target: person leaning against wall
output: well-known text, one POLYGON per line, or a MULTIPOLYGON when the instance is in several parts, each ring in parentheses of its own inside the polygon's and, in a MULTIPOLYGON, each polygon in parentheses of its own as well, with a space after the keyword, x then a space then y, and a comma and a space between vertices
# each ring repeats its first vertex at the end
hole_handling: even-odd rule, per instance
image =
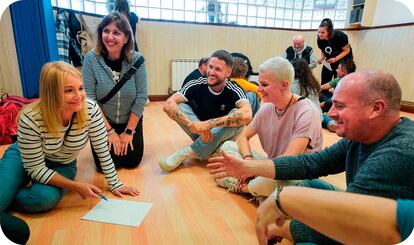
MULTIPOLYGON (((106 129, 108 133, 108 139, 111 155, 114 161, 116 167, 134 168, 139 165, 142 159, 144 147, 143 138, 143 113, 145 104, 147 100, 147 80, 145 64, 142 64, 114 96, 105 103, 100 103, 103 112, 106 129)), ((86 93, 89 98, 98 101, 106 97, 114 87, 121 79, 143 55, 133 50, 133 41, 131 28, 125 16, 119 13, 113 13, 104 17, 97 29, 97 44, 94 50, 88 52, 84 59, 82 74, 84 80, 86 93)), ((100 170, 96 153, 102 152, 102 149, 95 149, 93 153, 96 166, 100 170)))

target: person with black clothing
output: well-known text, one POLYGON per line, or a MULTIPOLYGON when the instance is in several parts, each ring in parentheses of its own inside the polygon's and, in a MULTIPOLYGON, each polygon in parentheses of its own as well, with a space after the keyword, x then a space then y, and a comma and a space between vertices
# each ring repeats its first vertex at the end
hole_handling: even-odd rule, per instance
POLYGON ((319 60, 318 61, 319 64, 324 63, 322 70, 321 79, 321 84, 324 84, 332 80, 332 78, 337 76, 336 70, 340 61, 346 59, 353 59, 352 49, 348 41, 348 36, 343 32, 338 30, 334 30, 332 22, 328 17, 322 20, 319 26, 318 33, 317 43, 319 48, 322 52, 319 60))
POLYGON ((205 57, 204 57, 200 59, 198 66, 198 68, 193 71, 185 78, 183 82, 182 87, 190 81, 195 80, 201 77, 206 77, 207 69, 209 58, 205 57))
POLYGON ((115 11, 120 12, 118 13, 124 14, 127 18, 130 24, 132 31, 132 32, 134 39, 134 49, 135 51, 139 51, 138 49, 136 37, 136 26, 139 20, 139 18, 135 13, 130 11, 130 8, 128 0, 116 0, 115 5, 115 11))
POLYGON ((317 59, 314 53, 313 52, 313 48, 305 44, 304 38, 303 35, 295 35, 293 38, 293 45, 288 47, 285 51, 285 54, 282 56, 287 59, 292 63, 297 59, 301 58, 305 60, 306 60, 309 65, 309 68, 312 69, 316 67, 317 65, 317 59))

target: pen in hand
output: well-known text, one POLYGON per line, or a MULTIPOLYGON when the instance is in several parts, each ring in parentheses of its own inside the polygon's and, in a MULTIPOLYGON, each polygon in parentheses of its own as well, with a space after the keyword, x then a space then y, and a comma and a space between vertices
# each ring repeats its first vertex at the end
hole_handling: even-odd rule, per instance
POLYGON ((97 195, 98 195, 103 199, 106 201, 108 201, 108 200, 103 194, 97 193, 97 195))

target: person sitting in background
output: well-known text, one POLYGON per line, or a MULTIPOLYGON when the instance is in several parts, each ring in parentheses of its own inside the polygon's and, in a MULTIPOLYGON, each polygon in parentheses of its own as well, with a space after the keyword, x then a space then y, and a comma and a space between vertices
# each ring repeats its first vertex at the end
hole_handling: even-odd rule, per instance
POLYGON ((269 240, 277 236, 277 226, 283 226, 287 218, 292 217, 306 224, 317 231, 343 244, 396 244, 405 240, 412 233, 414 226, 414 200, 394 200, 386 198, 357 194, 314 189, 310 188, 289 186, 282 189, 277 190, 259 206, 257 213, 256 232, 260 245, 267 245, 269 240))
POLYGON ((321 100, 320 107, 321 107, 323 112, 328 112, 332 105, 332 103, 331 99, 332 95, 331 89, 333 91, 343 77, 351 73, 355 72, 356 68, 356 67, 355 63, 351 60, 343 60, 339 62, 338 67, 336 71, 337 73, 337 77, 332 80, 331 81, 320 86, 320 102, 321 100))
POLYGON ((164 106, 164 110, 170 118, 177 122, 190 137, 194 141, 192 145, 178 150, 171 155, 160 159, 160 168, 166 171, 171 171, 178 167, 183 161, 192 156, 202 160, 207 158, 219 148, 224 142, 237 136, 241 131, 246 123, 250 123, 252 116, 252 112, 250 104, 246 97, 244 90, 234 82, 228 80, 231 74, 233 60, 230 54, 224 50, 218 50, 212 54, 209 60, 207 72, 207 78, 202 78, 188 82, 185 86, 167 100, 164 106))
MULTIPOLYGON (((351 73, 355 72, 356 68, 355 63, 351 60, 341 60, 336 71, 338 77, 329 82, 322 85, 321 88, 320 95, 319 99, 321 100, 320 106, 323 112, 328 112, 332 105, 332 99, 331 101, 332 94, 330 90, 335 88, 341 79, 345 76, 351 73)), ((325 113, 323 113, 323 119, 322 124, 323 128, 327 128, 331 131, 335 132, 336 128, 336 123, 325 113)))
MULTIPOLYGON (((265 61, 259 68, 259 90, 262 94, 264 103, 259 110, 251 123, 245 127, 245 128, 237 139, 237 143, 233 141, 226 141, 221 148, 222 152, 229 153, 241 159, 259 159, 263 160, 282 156, 313 152, 322 149, 322 141, 321 118, 320 113, 309 99, 302 97, 291 92, 291 84, 294 77, 294 69, 289 61, 281 57, 277 57, 265 61), (262 147, 265 151, 267 156, 251 150, 249 140, 257 134, 262 147)), ((260 201, 261 197, 269 195, 275 188, 279 184, 297 184, 297 181, 285 181, 281 183, 269 178, 264 178, 259 176, 254 178, 246 183, 233 177, 221 178, 215 179, 219 186, 226 188, 230 191, 236 193, 250 193, 260 201)))
POLYGON ((293 45, 288 47, 285 52, 283 56, 284 58, 288 59, 291 63, 297 59, 300 58, 304 59, 307 63, 310 69, 314 69, 317 65, 317 58, 313 52, 313 48, 305 44, 304 38, 303 35, 297 35, 293 36, 293 45))
POLYGON ((322 111, 320 107, 319 100, 319 91, 321 86, 318 81, 314 76, 307 62, 303 58, 298 58, 292 62, 294 69, 294 79, 291 88, 292 92, 301 96, 303 96, 311 100, 319 112, 322 114, 322 111))
MULTIPOLYGON (((217 157, 209 159, 210 173, 219 178, 231 176, 247 178, 254 176, 260 176, 282 180, 296 179, 302 180, 299 185, 321 189, 338 190, 334 186, 315 178, 346 171, 347 192, 379 196, 395 199, 407 199, 414 200, 413 164, 414 152, 414 122, 406 117, 400 117, 401 90, 398 83, 392 75, 379 71, 369 70, 350 74, 344 77, 335 89, 333 97, 333 105, 329 112, 329 116, 337 122, 336 134, 343 138, 331 146, 314 153, 280 157, 269 160, 242 160, 223 152, 223 157, 217 157)), ((294 219, 271 233, 296 242, 311 242, 319 244, 331 244, 333 241, 298 221, 294 219)))
MULTIPOLYGON (((142 160, 144 148, 143 131, 143 117, 144 107, 147 100, 147 83, 146 68, 144 63, 136 69, 133 75, 128 78, 126 75, 136 62, 143 60, 143 55, 133 50, 133 44, 132 32, 128 21, 124 15, 117 13, 113 13, 104 17, 100 24, 97 26, 98 40, 95 49, 88 52, 84 59, 82 73, 86 91, 88 98, 97 101, 107 98, 110 93, 118 82, 125 76, 127 80, 125 84, 110 99, 105 102, 100 104, 102 110, 108 137, 109 148, 116 167, 134 168, 138 166, 142 160)), ((100 172, 101 168, 97 155, 103 149, 97 148, 93 152, 96 167, 100 172)))
POLYGON ((209 59, 206 57, 204 57, 200 59, 198 66, 198 68, 193 71, 185 78, 183 82, 182 87, 190 81, 195 80, 196 80, 201 77, 205 78, 209 59))
POLYGON ((245 77, 247 73, 248 66, 247 65, 243 59, 238 57, 233 57, 233 65, 232 69, 231 80, 234 81, 246 91, 246 95, 251 104, 253 116, 255 115, 259 108, 261 99, 262 96, 260 92, 258 92, 258 86, 254 84, 251 83, 245 79, 245 77))
POLYGON ((139 18, 135 13, 130 11, 130 6, 128 0, 116 0, 114 10, 126 16, 130 24, 132 30, 132 34, 134 46, 134 50, 138 52, 139 51, 137 43, 136 34, 136 26, 139 20, 139 18))
POLYGON ((8 148, 0 162, 0 212, 4 211, 8 207, 30 213, 46 211, 55 207, 60 201, 66 190, 77 192, 83 199, 92 198, 97 198, 102 191, 95 185, 74 180, 77 170, 77 155, 88 144, 89 138, 93 149, 102 149, 98 155, 106 181, 112 193, 120 198, 125 194, 133 196, 140 194, 135 188, 123 185, 118 178, 113 162, 110 156, 107 141, 107 136, 101 112, 95 101, 87 100, 82 81, 82 77, 78 70, 63 61, 44 64, 40 76, 40 100, 34 102, 23 108, 20 114, 18 130, 18 140, 8 148))

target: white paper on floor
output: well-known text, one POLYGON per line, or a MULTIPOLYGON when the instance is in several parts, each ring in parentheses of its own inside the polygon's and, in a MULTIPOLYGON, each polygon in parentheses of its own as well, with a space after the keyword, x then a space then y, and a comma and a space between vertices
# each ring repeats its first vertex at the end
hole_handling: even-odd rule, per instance
POLYGON ((153 204, 151 203, 130 201, 126 200, 120 200, 108 199, 108 201, 102 200, 81 219, 88 220, 122 225, 133 226, 138 227, 142 221, 151 208, 153 204))

